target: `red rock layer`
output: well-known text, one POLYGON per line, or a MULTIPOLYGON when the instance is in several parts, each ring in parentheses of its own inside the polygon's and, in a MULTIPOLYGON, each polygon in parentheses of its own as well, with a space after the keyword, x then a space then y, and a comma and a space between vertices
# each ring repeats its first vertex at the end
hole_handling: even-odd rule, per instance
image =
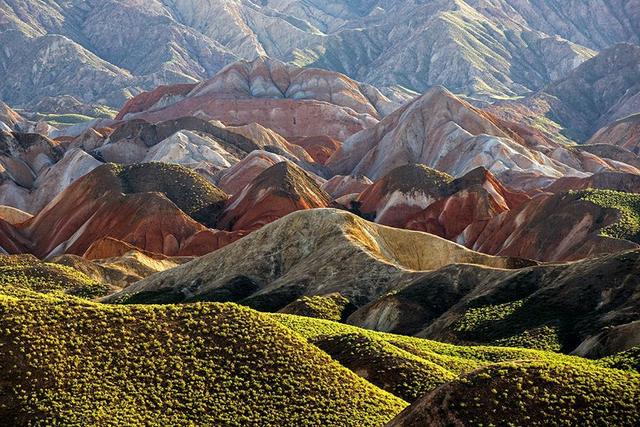
POLYGON ((451 181, 452 177, 422 165, 410 164, 395 168, 361 193, 354 204, 354 209, 367 218, 381 224, 397 227, 401 227, 407 219, 421 211, 440 198, 448 194, 448 186, 451 181))
POLYGON ((638 175, 619 172, 602 172, 585 178, 569 177, 561 178, 543 190, 554 194, 566 192, 572 190, 581 190, 589 188, 600 189, 607 189, 625 192, 636 193, 640 193, 640 176, 638 175))
POLYGON ((179 252, 179 256, 202 256, 217 250, 234 242, 249 234, 249 231, 236 231, 232 232, 208 229, 198 232, 189 238, 179 252))
POLYGON ((105 165, 93 171, 70 186, 30 220, 20 225, 19 232, 31 243, 28 251, 43 259, 53 255, 68 254, 83 255, 93 243, 106 237, 111 237, 137 247, 144 251, 161 253, 167 255, 177 255, 185 240, 205 227, 188 216, 161 193, 146 193, 126 194, 118 177, 113 174, 111 165, 105 165))
POLYGON ((544 261, 568 261, 582 259, 590 256, 639 247, 630 241, 613 239, 600 236, 601 229, 617 221, 620 216, 616 210, 603 208, 587 201, 580 200, 576 194, 562 194, 556 195, 542 194, 516 208, 495 217, 488 221, 480 221, 469 225, 461 236, 461 242, 470 248, 487 254, 516 257, 544 261))
POLYGON ((341 142, 327 136, 312 136, 314 137, 300 138, 294 138, 289 141, 302 147, 310 154, 314 161, 320 164, 325 165, 331 156, 342 146, 341 142))
MULTIPOLYGON (((212 78, 199 84, 183 98, 182 91, 172 99, 164 94, 145 94, 140 101, 134 98, 124 112, 138 112, 132 116, 155 122, 192 115, 209 120, 218 120, 229 126, 239 126, 256 123, 271 129, 286 138, 326 135, 337 140, 343 140, 362 129, 375 125, 384 115, 389 113, 397 106, 373 87, 361 84, 339 73, 318 69, 297 67, 267 58, 259 58, 251 62, 240 61, 226 67, 212 78)), ((122 112, 118 117, 125 117, 122 112)))
POLYGON ((477 227, 502 213, 518 207, 530 199, 523 193, 515 192, 505 187, 489 172, 483 168, 479 168, 452 183, 450 187, 451 195, 437 201, 418 214, 412 217, 404 224, 404 228, 431 233, 457 242, 462 243, 461 235, 469 225, 473 224, 477 227))
POLYGON ((183 97, 196 87, 196 84, 175 84, 177 85, 165 86, 160 86, 151 91, 145 92, 127 101, 122 109, 115 118, 117 120, 123 120, 127 114, 136 113, 150 109, 157 103, 165 98, 172 97, 183 97))
POLYGON ((0 254, 5 253, 14 254, 27 253, 31 243, 23 236, 19 232, 15 226, 3 220, 0 220, 0 254))
POLYGON ((322 188, 335 199, 348 195, 361 193, 369 188, 373 183, 369 178, 362 176, 348 176, 336 175, 325 183, 322 188))
POLYGON ((288 160, 280 155, 260 150, 253 151, 239 162, 222 173, 216 185, 227 193, 233 195, 237 194, 254 180, 258 176, 263 172, 278 163, 285 162, 288 160))
POLYGON ((599 130, 589 141, 588 144, 612 144, 626 149, 636 154, 640 154, 640 114, 633 114, 599 130))
POLYGON ((218 222, 218 228, 231 231, 252 231, 296 211, 308 209, 328 207, 331 203, 331 199, 306 172, 291 162, 281 162, 264 171, 239 193, 230 199, 226 208, 218 222))
POLYGON ((364 129, 367 124, 372 125, 376 122, 368 122, 364 123, 359 115, 352 111, 315 100, 267 99, 223 99, 201 96, 182 100, 161 110, 141 113, 135 116, 151 122, 157 122, 187 116, 196 116, 211 120, 218 120, 229 126, 240 126, 255 122, 276 132, 286 138, 292 138, 323 134, 336 139, 344 139, 364 129))

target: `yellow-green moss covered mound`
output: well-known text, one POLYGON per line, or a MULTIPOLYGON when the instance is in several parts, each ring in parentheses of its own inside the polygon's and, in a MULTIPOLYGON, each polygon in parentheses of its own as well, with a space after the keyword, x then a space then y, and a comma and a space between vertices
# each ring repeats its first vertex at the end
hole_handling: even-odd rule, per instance
POLYGON ((130 426, 152 425, 163 426, 330 425, 381 426, 407 406, 404 401, 372 385, 341 366, 301 337, 263 314, 231 304, 207 304, 152 306, 112 306, 102 305, 59 294, 45 295, 18 289, 0 296, 0 425, 107 425, 130 426))

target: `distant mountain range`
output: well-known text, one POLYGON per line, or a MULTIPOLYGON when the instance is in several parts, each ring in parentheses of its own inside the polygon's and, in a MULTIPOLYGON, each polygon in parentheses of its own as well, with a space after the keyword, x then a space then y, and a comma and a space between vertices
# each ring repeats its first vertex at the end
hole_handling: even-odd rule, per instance
POLYGON ((636 2, 589 0, 575 7, 574 2, 555 0, 536 1, 440 0, 427 2, 411 0, 330 1, 320 0, 295 1, 273 0, 139 0, 135 2, 116 0, 1 0, 0 8, 0 70, 4 77, 0 85, 0 99, 13 105, 36 109, 41 98, 68 95, 85 104, 103 104, 118 108, 129 97, 162 84, 197 81, 210 77, 226 65, 239 59, 251 60, 264 56, 300 65, 309 65, 341 72, 357 80, 378 86, 388 95, 403 98, 414 93, 421 93, 435 85, 443 85, 453 92, 477 100, 490 101, 527 94, 565 76, 575 67, 607 46, 621 42, 640 43, 640 7, 636 2))

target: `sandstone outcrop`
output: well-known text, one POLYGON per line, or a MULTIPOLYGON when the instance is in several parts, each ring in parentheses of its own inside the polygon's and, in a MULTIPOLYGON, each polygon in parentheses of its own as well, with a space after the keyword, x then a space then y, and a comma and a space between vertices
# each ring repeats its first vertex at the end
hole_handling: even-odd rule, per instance
POLYGON ((472 249, 486 253, 545 261, 569 261, 638 247, 637 243, 626 240, 615 239, 601 235, 603 229, 620 220, 620 212, 615 209, 604 208, 582 198, 579 193, 562 193, 557 195, 541 194, 520 206, 490 220, 471 225, 465 229, 458 239, 459 242, 472 249))
POLYGON ((205 224, 214 224, 228 196, 186 168, 158 163, 151 163, 125 167, 109 164, 101 166, 75 182, 32 218, 14 227, 11 231, 20 237, 16 242, 25 241, 22 249, 13 248, 19 252, 29 251, 42 258, 65 254, 83 255, 97 242, 108 237, 121 241, 145 251, 169 255, 178 255, 182 244, 193 235, 206 229, 205 224))

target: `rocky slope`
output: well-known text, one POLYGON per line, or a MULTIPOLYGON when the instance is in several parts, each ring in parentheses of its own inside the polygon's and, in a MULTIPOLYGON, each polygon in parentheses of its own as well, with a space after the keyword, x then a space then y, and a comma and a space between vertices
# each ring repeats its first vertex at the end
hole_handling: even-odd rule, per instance
POLYGON ((601 128, 637 112, 640 108, 640 46, 628 44, 619 44, 605 50, 597 56, 578 67, 565 77, 550 84, 541 91, 522 100, 504 103, 491 108, 493 112, 512 121, 527 123, 553 137, 566 139, 584 143, 601 128))
POLYGON ((556 178, 565 175, 581 175, 578 170, 552 159, 538 151, 529 149, 525 144, 515 139, 511 133, 494 118, 475 108, 442 88, 434 88, 412 103, 382 120, 378 125, 359 133, 348 139, 330 159, 327 165, 336 173, 360 173, 374 179, 380 178, 396 167, 409 163, 420 163, 455 176, 460 176, 479 166, 483 166, 498 176, 507 172, 518 172, 556 178))
MULTIPOLYGON (((156 155, 156 151, 151 152, 152 148, 179 132, 188 131, 200 133, 210 140, 214 140, 215 144, 208 144, 212 150, 224 157, 243 157, 251 151, 260 148, 252 140, 234 132, 229 131, 222 126, 192 116, 184 115, 175 119, 152 122, 139 119, 126 121, 117 123, 106 139, 93 149, 97 156, 107 162, 128 163, 141 162, 147 157, 156 155)), ((190 151, 195 152, 199 151, 196 145, 201 145, 203 141, 192 142, 188 140, 184 143, 190 151)))
POLYGON ((30 212, 37 212, 75 180, 99 166, 100 162, 82 150, 73 149, 65 152, 65 148, 57 142, 39 134, 0 132, 0 203, 18 208, 30 212))
POLYGON ((561 193, 573 190, 600 189, 603 190, 612 190, 629 193, 640 193, 640 176, 638 175, 612 171, 608 172, 597 173, 586 178, 573 178, 569 177, 560 179, 544 189, 545 192, 557 193, 561 193))
POLYGON ((261 229, 241 240, 186 265, 148 278, 111 297, 111 301, 144 302, 171 302, 200 300, 217 301, 235 301, 264 310, 278 310, 304 295, 310 296, 339 292, 357 306, 402 285, 415 271, 434 269, 450 263, 465 262, 508 268, 522 264, 519 260, 488 256, 474 252, 440 238, 423 233, 400 230, 373 224, 346 212, 329 209, 317 209, 296 212, 261 229))
POLYGON ((13 103, 26 103, 36 97, 60 95, 72 95, 84 102, 109 104, 116 107, 133 94, 139 93, 142 87, 151 88, 160 82, 170 83, 196 80, 216 71, 236 57, 219 44, 194 30, 170 19, 159 2, 151 1, 134 4, 117 1, 84 3, 75 1, 63 3, 53 1, 42 3, 20 0, 2 2, 2 27, 3 45, 13 46, 4 52, 0 61, 3 69, 10 70, 11 77, 3 87, 1 92, 11 97, 6 99, 13 103), (115 39, 112 34, 120 34, 115 39))
POLYGON ((383 225, 399 227, 410 217, 428 206, 436 200, 447 195, 448 187, 453 178, 448 175, 422 165, 411 164, 396 168, 380 179, 375 182, 358 196, 352 204, 353 209, 363 216, 383 225))
POLYGON ((394 169, 360 194, 351 204, 351 208, 360 214, 381 224, 429 232, 454 240, 457 235, 450 228, 443 236, 442 232, 450 226, 461 231, 470 223, 490 218, 518 206, 529 198, 524 194, 515 192, 506 188, 488 171, 481 167, 474 170, 455 180, 450 176, 424 166, 411 164, 394 169), (440 226, 436 225, 441 220, 440 226))
MULTIPOLYGON (((243 61, 231 64, 210 79, 199 84, 184 96, 177 96, 171 93, 160 98, 154 103, 132 100, 118 116, 125 118, 140 118, 154 122, 193 115, 211 120, 218 120, 228 125, 236 126, 258 123, 288 138, 323 135, 338 139, 342 139, 376 123, 381 117, 392 112, 398 105, 388 99, 373 87, 356 82, 341 74, 318 69, 297 67, 267 58, 259 58, 251 62, 243 61)), ((153 95, 143 94, 145 100, 153 95)))
POLYGON ((336 199, 346 196, 354 195, 356 196, 364 191, 374 183, 365 176, 343 175, 336 175, 330 179, 323 185, 323 189, 336 199))
POLYGON ((462 236, 469 225, 475 226, 514 209, 518 208, 529 201, 529 197, 524 193, 512 191, 504 186, 486 169, 479 168, 453 181, 448 185, 444 196, 413 215, 406 215, 402 224, 403 228, 431 233, 459 243, 465 242, 462 236))
POLYGON ((10 132, 14 130, 16 125, 24 121, 24 119, 15 111, 6 104, 0 101, 0 131, 6 132, 10 132))
POLYGON ((308 174, 290 162, 286 161, 278 163, 264 171, 230 199, 216 224, 219 229, 233 231, 252 231, 260 228, 295 211, 310 209, 327 208, 331 203, 331 199, 308 174))
POLYGON ((635 219, 639 213, 635 193, 638 185, 639 175, 616 172, 603 172, 584 178, 561 178, 545 189, 545 193, 531 198, 524 193, 508 189, 488 171, 480 167, 457 179, 421 165, 406 165, 395 169, 358 194, 336 200, 356 214, 381 224, 431 233, 485 253, 547 261, 575 260, 637 246, 635 219), (590 188, 603 189, 567 194, 568 190, 584 190, 590 188), (549 229, 549 221, 553 222, 553 228, 549 229), (622 231, 610 233, 614 228, 622 231))
POLYGON ((262 150, 255 150, 235 165, 221 172, 216 183, 219 187, 229 194, 238 194, 257 177, 266 170, 279 163, 288 161, 285 157, 269 152, 262 150))
MULTIPOLYGON (((21 237, 15 242, 23 242, 17 252, 30 252, 44 258, 65 254, 83 255, 94 243, 105 237, 112 237, 147 251, 170 255, 178 255, 188 238, 206 229, 205 224, 214 224, 228 196, 196 174, 178 166, 158 163, 150 163, 123 167, 111 164, 103 165, 74 183, 32 218, 9 229, 13 234, 21 237)), ((16 252, 16 248, 4 248, 10 252, 16 252)))
POLYGON ((600 129, 589 139, 588 144, 610 144, 627 149, 636 155, 640 154, 640 114, 636 113, 623 118, 612 123, 600 129))
POLYGON ((302 147, 307 151, 314 161, 322 165, 326 164, 330 157, 339 149, 342 144, 343 143, 339 141, 326 136, 309 136, 311 137, 299 138, 295 138, 291 140, 293 143, 302 147))
POLYGON ((38 211, 76 180, 106 162, 125 164, 158 161, 182 165, 193 170, 212 182, 218 182, 224 173, 255 150, 263 149, 278 153, 272 155, 280 161, 290 160, 309 170, 321 171, 313 159, 302 147, 291 143, 273 131, 255 124, 238 127, 230 127, 192 117, 181 118, 152 124, 141 120, 110 123, 114 128, 99 128, 89 127, 75 136, 59 136, 54 141, 42 135, 9 131, 0 133, 2 143, 0 185, 3 190, 0 194, 0 203, 34 213, 38 211))
POLYGON ((100 247, 94 243, 83 257, 75 255, 64 255, 51 259, 52 263, 68 266, 84 274, 97 282, 110 285, 109 292, 115 292, 149 276, 156 273, 170 269, 190 261, 192 257, 165 257, 160 254, 141 251, 133 246, 111 238, 107 238, 97 242, 100 247))
POLYGON ((635 236, 635 227, 629 223, 627 218, 636 216, 635 196, 627 193, 596 192, 597 197, 590 197, 590 192, 562 193, 555 195, 543 194, 535 197, 519 207, 489 220, 469 225, 459 237, 458 241, 473 249, 486 253, 548 261, 563 261, 579 259, 603 253, 609 253, 637 247, 635 236), (626 231, 620 234, 607 233, 608 229, 620 227, 626 231), (631 205, 626 206, 626 198, 630 198, 631 205), (602 203, 602 199, 608 199, 611 203, 602 203))
POLYGON ((639 251, 634 250, 568 264, 534 266, 512 271, 467 265, 448 266, 433 272, 426 273, 398 292, 386 295, 353 313, 347 320, 351 324, 382 331, 422 336, 445 341, 537 348, 576 354, 597 358, 623 351, 638 345, 639 314, 637 309, 638 293, 637 274, 639 251))

